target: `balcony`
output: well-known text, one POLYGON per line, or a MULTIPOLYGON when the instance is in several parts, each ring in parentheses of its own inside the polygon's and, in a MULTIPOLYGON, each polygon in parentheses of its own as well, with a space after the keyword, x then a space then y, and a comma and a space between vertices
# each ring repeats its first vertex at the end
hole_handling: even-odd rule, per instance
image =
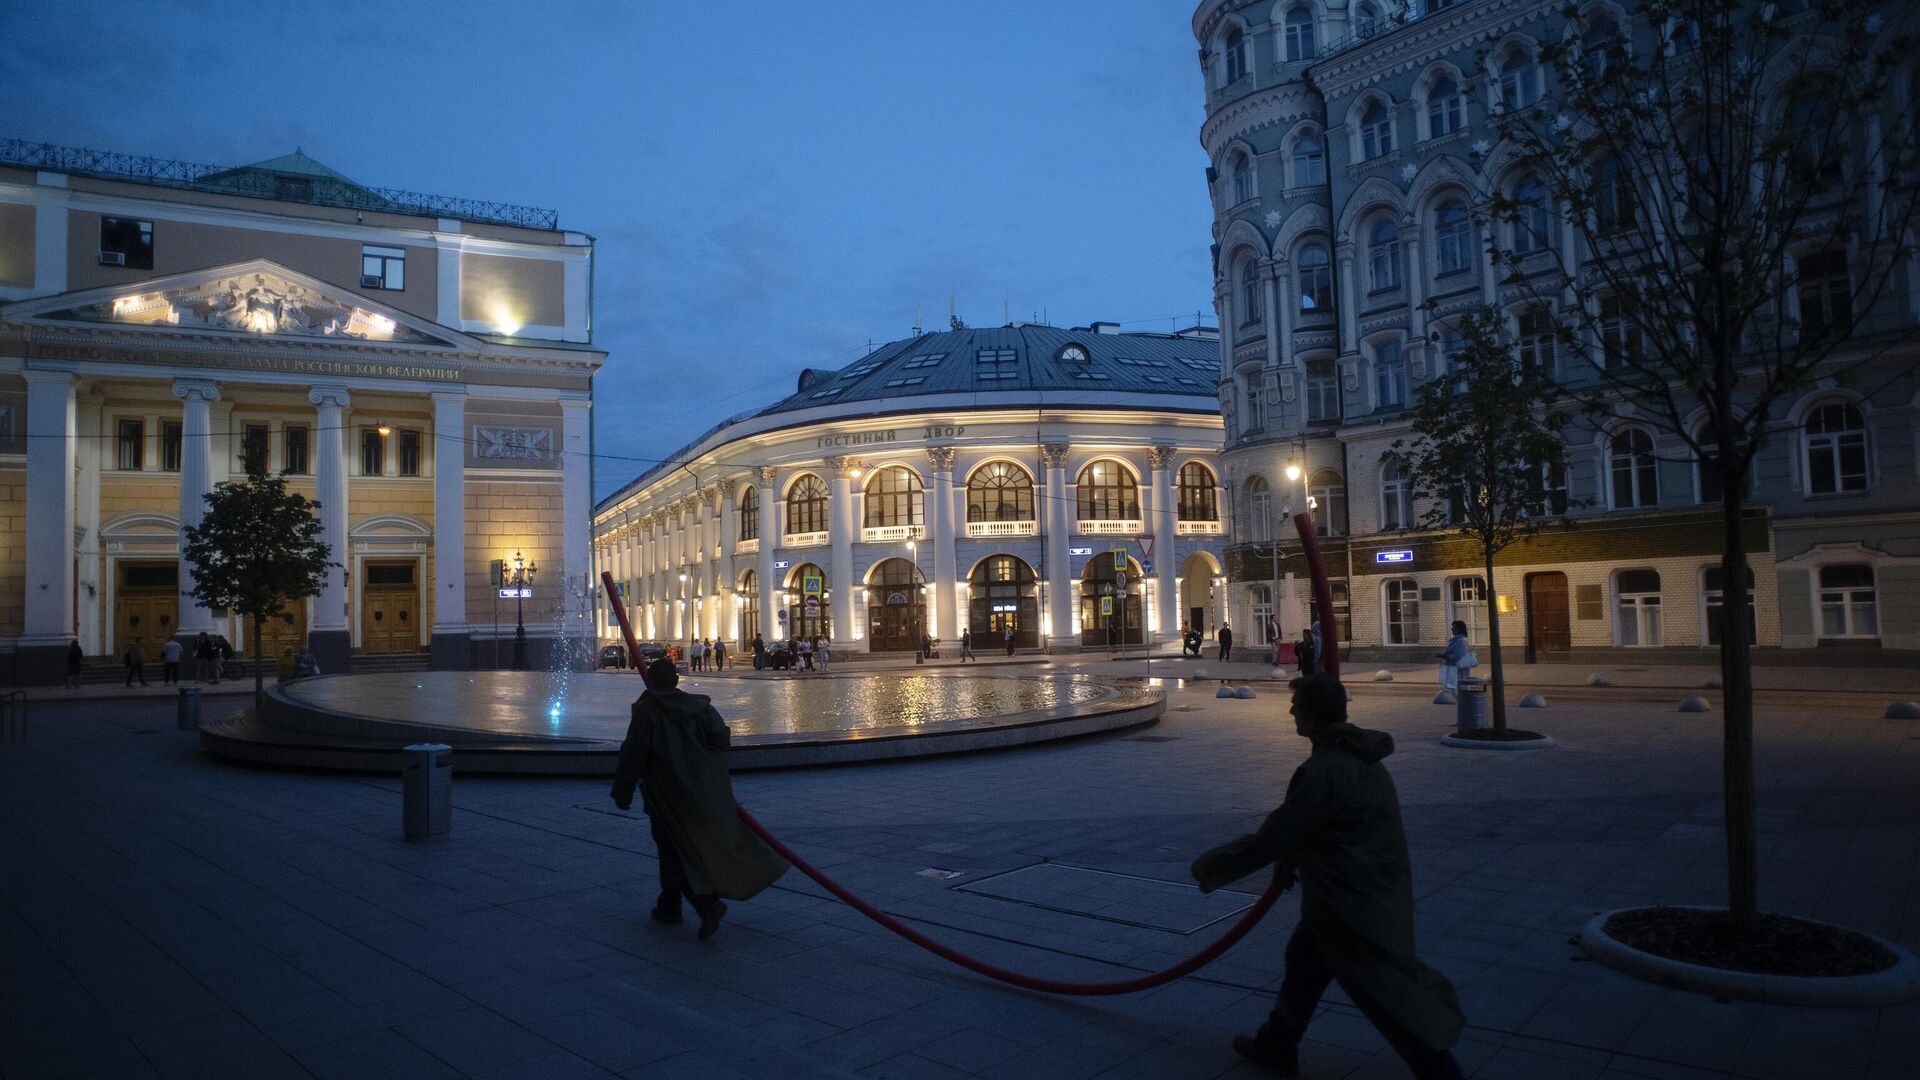
POLYGON ((966 537, 971 538, 989 538, 1028 537, 1037 535, 1037 522, 1031 520, 1021 521, 970 521, 966 523, 966 537))
POLYGON ((868 526, 862 529, 861 540, 865 543, 897 543, 911 540, 917 541, 925 538, 925 525, 868 526))
POLYGON ((1220 535, 1223 527, 1219 521, 1181 520, 1176 523, 1176 535, 1185 536, 1220 535))
POLYGON ((829 534, 826 530, 816 532, 794 533, 785 534, 782 546, 789 548, 797 548, 823 546, 829 544, 829 534))
POLYGON ((1103 535, 1134 536, 1141 535, 1145 532, 1142 521, 1138 519, 1112 519, 1108 520, 1077 520, 1075 532, 1081 535, 1103 535))

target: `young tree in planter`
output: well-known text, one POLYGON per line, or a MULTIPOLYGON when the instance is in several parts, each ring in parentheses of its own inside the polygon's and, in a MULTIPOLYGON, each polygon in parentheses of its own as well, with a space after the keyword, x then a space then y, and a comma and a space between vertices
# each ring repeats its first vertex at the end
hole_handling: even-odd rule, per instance
POLYGON ((1522 363, 1508 342, 1502 315, 1482 306, 1468 311, 1454 322, 1443 370, 1417 388, 1412 413, 1412 440, 1398 440, 1393 446, 1407 467, 1414 489, 1429 499, 1418 520, 1421 527, 1470 539, 1479 546, 1485 571, 1491 675, 1493 737, 1502 738, 1507 732, 1495 555, 1513 543, 1533 535, 1550 517, 1567 511, 1564 480, 1566 412, 1551 408, 1563 396, 1546 372, 1522 363))
POLYGON ((1501 67, 1495 114, 1497 186, 1486 201, 1504 286, 1555 312, 1567 388, 1594 410, 1649 422, 1691 454, 1722 507, 1724 775, 1730 914, 1737 931, 1753 927, 1756 905, 1751 655, 1746 510, 1752 464, 1792 401, 1820 378, 1844 383, 1874 363, 1877 377, 1895 378, 1913 364, 1913 318, 1902 294, 1915 286, 1909 238, 1915 215, 1912 101, 1916 89, 1901 64, 1912 52, 1912 8, 1871 0, 1645 0, 1628 26, 1605 14, 1565 10, 1569 34, 1542 47, 1539 62, 1559 83, 1542 98, 1533 66, 1501 67))
POLYGON ((317 595, 331 562, 329 546, 319 538, 323 528, 316 514, 320 504, 288 490, 285 477, 266 473, 264 454, 248 453, 245 480, 219 483, 205 498, 208 507, 200 526, 185 528, 185 555, 193 567, 193 596, 209 608, 235 610, 247 618, 253 641, 256 709, 264 703, 264 672, 260 633, 264 621, 282 613, 290 601, 317 595))

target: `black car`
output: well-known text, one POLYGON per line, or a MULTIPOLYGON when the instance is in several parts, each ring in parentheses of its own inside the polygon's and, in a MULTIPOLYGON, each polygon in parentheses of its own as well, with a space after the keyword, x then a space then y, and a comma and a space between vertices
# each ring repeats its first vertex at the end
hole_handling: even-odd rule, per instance
POLYGON ((668 649, 663 643, 650 641, 637 642, 637 649, 640 657, 649 663, 668 657, 668 649))
POLYGON ((603 646, 599 651, 598 667, 603 669, 609 667, 624 669, 628 666, 625 646, 617 643, 603 646))
POLYGON ((787 670, 793 667, 795 659, 794 653, 791 643, 786 641, 775 641, 767 645, 767 665, 774 670, 787 670))

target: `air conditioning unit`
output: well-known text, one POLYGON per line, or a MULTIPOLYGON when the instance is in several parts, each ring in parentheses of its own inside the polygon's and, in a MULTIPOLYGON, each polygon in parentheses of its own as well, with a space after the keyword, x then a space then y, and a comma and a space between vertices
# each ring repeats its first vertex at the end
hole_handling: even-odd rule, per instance
POLYGON ((384 279, 378 276, 362 275, 360 280, 362 288, 380 288, 384 287, 384 279))
POLYGON ((125 266, 127 261, 125 252, 101 250, 99 254, 99 262, 104 265, 125 266))

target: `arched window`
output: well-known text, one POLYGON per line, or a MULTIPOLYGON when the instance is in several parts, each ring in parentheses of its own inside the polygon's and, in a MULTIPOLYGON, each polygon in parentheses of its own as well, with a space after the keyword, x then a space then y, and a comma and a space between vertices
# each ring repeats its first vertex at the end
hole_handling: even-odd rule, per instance
POLYGON ((1389 457, 1383 461, 1380 474, 1381 529, 1405 529, 1412 527, 1411 508, 1411 489, 1405 464, 1397 458, 1389 457))
POLYGON ((1263 477, 1256 475, 1247 479, 1248 505, 1247 539, 1252 542, 1266 542, 1271 539, 1273 512, 1270 489, 1263 477))
POLYGON ((1373 224, 1368 233, 1367 250, 1370 292, 1378 292, 1399 287, 1401 283, 1400 268, 1400 241, 1397 224, 1390 218, 1383 218, 1373 224))
POLYGON ((1841 180, 1845 145, 1846 125, 1836 124, 1833 91, 1817 88, 1796 92, 1789 108, 1791 130, 1798 139, 1786 155, 1790 182, 1816 188, 1833 184, 1841 180))
POLYGON ((1877 597, 1874 567, 1864 564, 1840 564, 1820 567, 1818 575, 1821 638, 1878 638, 1877 597))
POLYGON ((784 627, 776 627, 776 631, 796 640, 817 636, 830 638, 832 634, 828 590, 829 582, 823 569, 812 563, 803 563, 791 572, 784 598, 789 615, 784 627))
POLYGON ((1661 600, 1661 580, 1658 572, 1651 569, 1620 570, 1615 577, 1616 613, 1616 636, 1619 645, 1625 647, 1657 647, 1662 643, 1661 600))
POLYGON ((1360 122, 1361 148, 1361 160, 1371 160, 1392 152, 1394 148, 1393 129, 1391 115, 1386 105, 1374 98, 1363 110, 1360 122))
POLYGON ((1435 244, 1437 271, 1443 274, 1466 270, 1472 265, 1473 241, 1472 226, 1466 205, 1461 199, 1450 199, 1440 205, 1435 218, 1435 244))
POLYGON ((1248 70, 1247 43, 1244 32, 1236 26, 1229 29, 1224 37, 1224 83, 1229 84, 1245 76, 1248 70))
POLYGON ((902 466, 889 466, 874 471, 866 487, 864 521, 865 527, 908 526, 924 524, 922 482, 913 471, 902 466))
POLYGON ((1217 490, 1214 476, 1210 469, 1198 462, 1189 462, 1181 467, 1177 476, 1177 519, 1181 521, 1218 522, 1217 490))
POLYGON ((1255 193, 1252 161, 1245 153, 1236 151, 1231 166, 1231 173, 1233 200, 1234 205, 1253 199, 1255 193))
POLYGON ((737 539, 741 541, 756 540, 759 536, 759 517, 760 499, 757 487, 746 487, 740 500, 738 514, 739 518, 737 539))
POLYGON ((901 652, 918 651, 923 634, 927 633, 925 579, 919 567, 907 559, 889 558, 878 563, 869 574, 865 590, 868 609, 868 627, 869 649, 874 652, 901 652))
MULTIPOLYGON (((1718 503, 1724 500, 1724 490, 1722 476, 1717 464, 1716 448, 1719 442, 1715 427, 1710 421, 1702 426, 1696 434, 1696 441, 1703 451, 1695 463, 1699 501, 1703 503, 1718 503)), ((1743 477, 1742 495, 1750 494, 1752 473, 1750 469, 1743 477)))
POLYGON ((742 578, 738 594, 739 601, 737 639, 743 645, 750 642, 759 632, 759 616, 761 600, 758 574, 753 570, 747 570, 742 578))
POLYGON ((1353 32, 1356 39, 1364 40, 1382 32, 1385 27, 1379 8, 1371 2, 1363 2, 1353 7, 1352 20, 1353 32))
POLYGON ((1373 345, 1374 363, 1375 405, 1380 408, 1399 407, 1407 404, 1409 396, 1408 375, 1402 345, 1397 341, 1385 341, 1373 345))
POLYGON ((1034 485, 1030 473, 1013 462, 997 461, 988 463, 975 470, 968 482, 968 522, 1034 521, 1034 485))
POLYGON ((1418 644, 1420 640, 1420 592, 1417 580, 1410 578, 1391 578, 1382 582, 1384 636, 1386 644, 1395 645, 1418 644))
POLYGON ((1332 361, 1310 361, 1305 367, 1305 381, 1306 417, 1309 422, 1338 420, 1340 416, 1340 393, 1336 369, 1332 361))
POLYGON ((1596 80, 1604 76, 1611 62, 1610 57, 1623 44, 1619 24, 1611 14, 1599 13, 1591 18, 1581 32, 1580 48, 1583 65, 1589 77, 1596 80))
POLYGON ((1514 188, 1513 199, 1517 205, 1511 225, 1511 248, 1515 254, 1524 254, 1551 249, 1553 230, 1546 188, 1537 177, 1529 176, 1514 188))
POLYGON ((808 473, 797 478, 787 491, 786 534, 825 532, 829 529, 828 503, 829 495, 825 482, 816 474, 808 473))
POLYGON ((1260 276, 1254 259, 1250 256, 1240 260, 1235 268, 1241 296, 1241 326, 1258 324, 1263 320, 1264 306, 1261 302, 1260 276))
POLYGON ((1497 64, 1497 91, 1499 104, 1507 109, 1520 109, 1530 106, 1539 100, 1541 93, 1540 71, 1532 52, 1516 43, 1504 52, 1497 64))
POLYGON ((1657 505, 1658 499, 1657 464, 1650 435, 1640 428, 1626 428, 1615 434, 1610 441, 1609 454, 1611 503, 1614 508, 1622 509, 1657 505))
POLYGON ((1300 297, 1299 308, 1302 314, 1330 313, 1333 308, 1333 291, 1329 253, 1325 243, 1311 242, 1302 247, 1296 260, 1296 274, 1300 297))
POLYGON ((1116 462, 1103 460, 1091 463, 1082 470, 1077 481, 1077 516, 1080 521, 1105 521, 1110 520, 1139 521, 1141 517, 1136 483, 1131 473, 1116 462))
POLYGON ((1464 99, 1460 92, 1458 83, 1450 76, 1442 75, 1434 81, 1427 93, 1426 112, 1429 138, 1437 138, 1459 130, 1464 126, 1464 99))
POLYGON ((1284 18, 1285 57, 1288 62, 1316 59, 1318 55, 1316 44, 1313 12, 1309 5, 1300 4, 1288 9, 1284 18))
POLYGON ((1031 566, 1021 558, 1000 553, 983 559, 969 575, 968 606, 969 625, 977 646, 983 636, 989 645, 1003 643, 1010 629, 1015 648, 1031 648, 1040 646, 1037 576, 1031 566))
POLYGON ((1809 412, 1803 425, 1804 465, 1807 492, 1812 495, 1835 494, 1867 491, 1869 482, 1865 418, 1857 407, 1847 402, 1829 402, 1818 406, 1809 412))
POLYGON ((1318 133, 1310 131, 1299 136, 1294 142, 1291 154, 1292 181, 1293 187, 1323 186, 1327 180, 1324 140, 1318 133))
POLYGON ((1311 510, 1317 534, 1321 536, 1333 536, 1344 535, 1346 531, 1346 497, 1343 477, 1336 470, 1321 470, 1312 474, 1309 483, 1309 493, 1312 503, 1311 510))

